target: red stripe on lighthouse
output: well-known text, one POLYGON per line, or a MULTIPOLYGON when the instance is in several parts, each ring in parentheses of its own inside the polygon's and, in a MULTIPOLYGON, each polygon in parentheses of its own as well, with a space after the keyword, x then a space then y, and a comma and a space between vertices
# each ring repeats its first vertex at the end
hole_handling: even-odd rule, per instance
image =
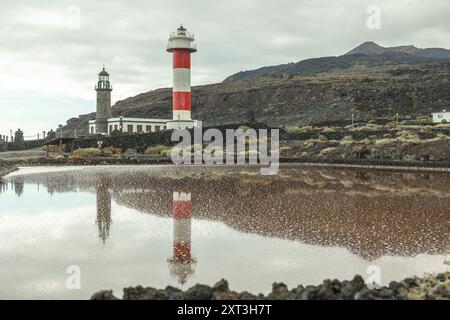
POLYGON ((190 262, 191 260, 191 244, 189 243, 175 243, 173 247, 173 257, 175 262, 182 263, 190 262))
POLYGON ((181 219, 185 218, 186 219, 190 219, 191 217, 192 204, 191 201, 184 201, 177 200, 173 201, 173 217, 176 219, 181 219))
POLYGON ((190 56, 191 54, 189 50, 185 49, 177 49, 179 50, 174 50, 173 55, 173 68, 185 68, 189 69, 190 67, 190 56))
POLYGON ((173 92, 173 110, 191 110, 191 93, 189 92, 173 92))

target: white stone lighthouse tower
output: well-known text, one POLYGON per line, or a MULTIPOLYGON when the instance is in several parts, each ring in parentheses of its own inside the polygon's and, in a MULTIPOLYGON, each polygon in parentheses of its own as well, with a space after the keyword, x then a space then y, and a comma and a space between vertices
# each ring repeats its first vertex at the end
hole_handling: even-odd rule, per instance
POLYGON ((187 281, 188 277, 194 273, 194 267, 195 259, 192 258, 191 251, 191 216, 192 206, 190 193, 185 193, 173 192, 173 254, 172 258, 168 259, 171 275, 175 276, 180 284, 183 284, 187 281))
POLYGON ((176 32, 171 33, 167 47, 167 51, 173 53, 173 121, 168 121, 167 126, 168 129, 178 129, 191 128, 195 127, 197 122, 191 119, 191 63, 190 61, 191 53, 197 51, 194 41, 194 35, 190 33, 181 25, 176 32))

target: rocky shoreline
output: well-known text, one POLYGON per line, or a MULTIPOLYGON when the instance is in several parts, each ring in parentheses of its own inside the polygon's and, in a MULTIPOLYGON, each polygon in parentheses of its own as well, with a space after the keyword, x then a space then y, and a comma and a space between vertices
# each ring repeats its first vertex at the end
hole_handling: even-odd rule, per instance
MULTIPOLYGON (((197 284, 185 291, 169 286, 164 289, 157 289, 149 287, 145 288, 141 286, 124 288, 122 300, 446 300, 450 299, 450 272, 434 275, 425 276, 421 278, 406 278, 400 282, 392 281, 389 286, 376 289, 368 288, 361 276, 357 275, 350 281, 329 280, 324 280, 322 284, 315 286, 306 286, 300 285, 290 290, 284 283, 273 283, 271 292, 266 295, 260 293, 256 295, 246 291, 238 292, 230 290, 228 283, 224 278, 211 287, 206 285, 197 284)), ((120 300, 114 295, 112 290, 103 290, 92 295, 91 300, 120 300)))

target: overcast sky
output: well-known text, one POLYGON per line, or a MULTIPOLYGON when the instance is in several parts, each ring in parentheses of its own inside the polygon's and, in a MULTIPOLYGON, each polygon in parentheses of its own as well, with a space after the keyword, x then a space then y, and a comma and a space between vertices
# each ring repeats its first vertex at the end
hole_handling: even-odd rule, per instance
POLYGON ((337 55, 343 54, 364 41, 372 40, 384 46, 411 44, 421 47, 450 47, 450 0, 348 0, 340 1, 318 0, 224 0, 220 1, 208 0, 179 1, 161 0, 129 0, 125 1, 87 0, 24 0, 12 1, 0 0, 0 135, 21 127, 27 136, 66 122, 68 118, 95 111, 95 94, 94 87, 98 73, 104 63, 111 76, 114 89, 112 93, 113 102, 153 89, 172 86, 171 55, 164 50, 169 34, 181 23, 195 34, 199 51, 192 58, 192 85, 215 83, 236 72, 265 66, 298 61, 306 58, 337 55), (376 4, 381 10, 381 29, 367 28, 368 8, 376 4))

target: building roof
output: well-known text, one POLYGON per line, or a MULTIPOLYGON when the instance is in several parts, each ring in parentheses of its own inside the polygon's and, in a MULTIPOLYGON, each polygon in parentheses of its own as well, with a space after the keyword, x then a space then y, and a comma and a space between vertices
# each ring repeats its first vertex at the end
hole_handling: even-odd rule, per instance
POLYGON ((115 118, 110 118, 108 119, 108 123, 111 122, 117 122, 122 120, 124 122, 140 122, 144 123, 148 122, 161 123, 165 123, 172 120, 173 119, 161 119, 143 118, 128 118, 124 117, 120 118, 121 117, 117 117, 115 118))
POLYGON ((59 137, 60 138, 55 138, 44 143, 43 142, 43 146, 50 145, 54 145, 65 144, 73 141, 77 139, 76 138, 62 137, 63 138, 59 137))
POLYGON ((105 67, 103 67, 102 71, 98 74, 101 75, 105 75, 109 76, 109 74, 105 69, 105 67))

